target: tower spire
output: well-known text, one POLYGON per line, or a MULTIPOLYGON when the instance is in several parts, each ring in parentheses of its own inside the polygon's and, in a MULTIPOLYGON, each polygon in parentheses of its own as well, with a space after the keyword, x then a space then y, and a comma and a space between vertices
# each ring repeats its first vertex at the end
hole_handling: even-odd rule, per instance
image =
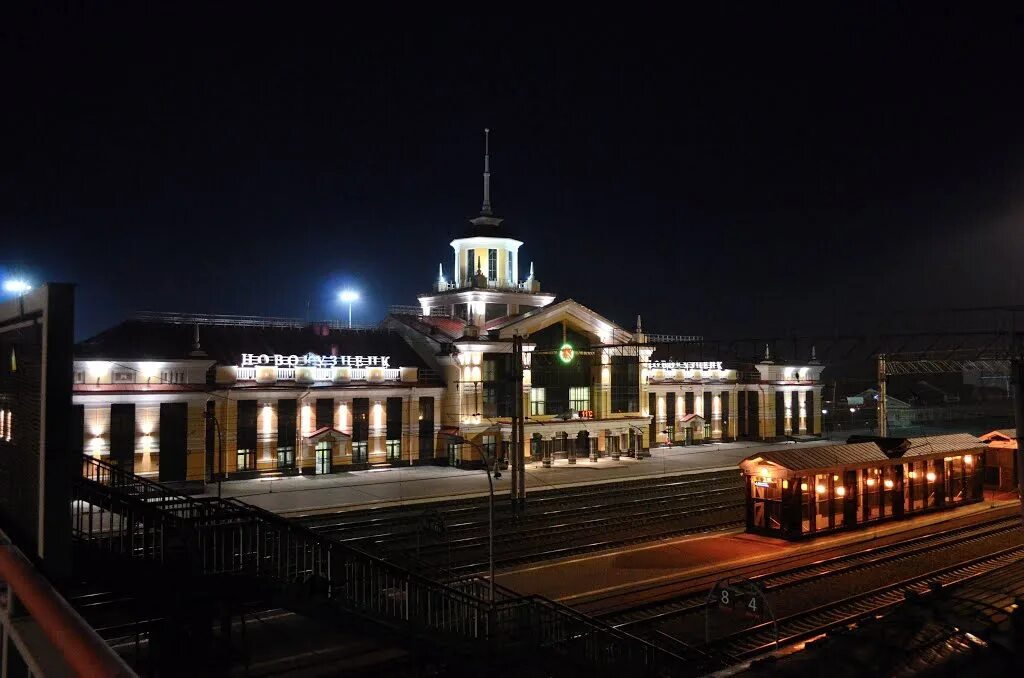
POLYGON ((485 152, 484 161, 483 184, 483 202, 481 212, 481 216, 491 216, 492 212, 490 196, 490 181, 489 158, 489 128, 485 128, 485 152))

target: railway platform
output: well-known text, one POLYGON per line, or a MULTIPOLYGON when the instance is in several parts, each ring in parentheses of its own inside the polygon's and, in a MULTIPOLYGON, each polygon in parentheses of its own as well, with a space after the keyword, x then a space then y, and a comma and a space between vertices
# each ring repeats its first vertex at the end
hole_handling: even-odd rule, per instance
MULTIPOLYGON (((320 476, 294 476, 271 479, 227 481, 219 488, 222 494, 282 515, 296 516, 370 508, 435 502, 447 499, 487 496, 487 480, 484 471, 432 466, 413 466, 375 469, 320 476)), ((798 446, 803 447, 827 444, 828 440, 797 443, 765 443, 739 442, 652 448, 650 457, 637 460, 624 457, 619 460, 604 458, 595 463, 582 459, 572 466, 562 459, 551 468, 543 468, 540 462, 526 464, 526 491, 605 483, 720 470, 738 470, 739 462, 759 450, 798 446)), ((503 472, 502 478, 495 481, 496 495, 507 495, 509 475, 503 472)), ((217 484, 209 484, 205 496, 217 496, 217 484)))
POLYGON ((678 593, 709 589, 724 574, 744 576, 776 567, 787 567, 798 563, 812 562, 826 553, 830 556, 841 550, 879 546, 968 523, 981 518, 1015 514, 1020 509, 1017 500, 990 500, 949 511, 932 513, 896 522, 884 523, 813 540, 794 542, 735 531, 710 535, 669 539, 657 544, 640 545, 515 568, 498 574, 496 582, 521 594, 543 595, 591 614, 602 614, 619 607, 627 607, 664 595, 667 587, 678 593))

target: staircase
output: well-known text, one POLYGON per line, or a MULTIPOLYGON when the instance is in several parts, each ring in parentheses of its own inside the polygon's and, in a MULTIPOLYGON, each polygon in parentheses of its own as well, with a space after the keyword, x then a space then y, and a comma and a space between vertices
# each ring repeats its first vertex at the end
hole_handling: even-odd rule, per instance
POLYGON ((86 455, 83 459, 83 474, 75 483, 72 511, 74 537, 79 549, 117 563, 119 571, 140 570, 151 586, 162 577, 187 575, 217 582, 217 586, 258 587, 273 592, 283 607, 328 617, 355 619, 394 630, 396 638, 411 639, 433 649, 444 646, 448 652, 473 656, 473 660, 508 667, 511 658, 521 666, 524 656, 537 657, 545 666, 573 664, 582 673, 670 675, 680 670, 682 658, 541 596, 519 596, 498 586, 493 604, 488 601, 488 581, 470 578, 446 586, 307 529, 277 515, 232 499, 196 498, 177 494, 167 487, 86 455))

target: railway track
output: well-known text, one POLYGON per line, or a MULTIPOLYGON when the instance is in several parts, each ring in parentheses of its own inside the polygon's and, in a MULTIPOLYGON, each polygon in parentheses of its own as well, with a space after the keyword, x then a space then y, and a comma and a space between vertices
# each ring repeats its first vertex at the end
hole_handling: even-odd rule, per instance
MULTIPOLYGON (((880 615, 903 602, 908 594, 927 595, 936 587, 942 588, 964 584, 1001 568, 1024 560, 1024 545, 1017 545, 877 588, 776 620, 778 645, 792 644, 868 618, 880 615)), ((776 647, 776 625, 768 622, 718 640, 710 648, 715 652, 730 658, 745 659, 762 654, 776 647)))
MULTIPOLYGON (((1020 529, 1020 516, 1006 516, 976 524, 958 527, 852 553, 834 556, 810 563, 748 577, 767 593, 871 568, 887 566, 903 561, 923 556, 941 549, 967 544, 1020 529)), ((681 595, 668 602, 647 603, 619 612, 601 615, 605 622, 617 627, 628 628, 661 622, 676 616, 703 611, 706 605, 706 590, 681 595)))
POLYGON ((735 630, 707 645, 687 642, 698 626, 704 630, 700 613, 706 609, 707 591, 688 593, 665 603, 640 605, 626 611, 602 616, 602 621, 688 657, 694 662, 694 674, 703 674, 759 656, 776 647, 776 627, 780 646, 796 643, 886 612, 912 594, 927 595, 933 588, 959 585, 1014 563, 1024 562, 1024 543, 1005 547, 1005 535, 1020 531, 1020 516, 1010 515, 971 525, 963 526, 849 554, 835 556, 750 577, 766 594, 820 582, 828 592, 834 585, 828 581, 848 574, 891 566, 896 571, 909 562, 959 547, 980 547, 988 539, 1001 546, 998 550, 976 555, 806 609, 781 616, 774 622, 761 623, 746 629, 735 630))
MULTIPOLYGON (((665 478, 638 480, 534 491, 530 493, 527 513, 518 520, 529 520, 533 514, 550 512, 563 505, 569 507, 586 500, 590 506, 605 506, 621 503, 617 498, 625 500, 639 500, 655 498, 659 496, 685 494, 713 486, 729 486, 742 489, 741 477, 735 471, 720 471, 665 478)), ((376 508, 325 515, 317 515, 294 518, 301 524, 319 532, 331 533, 337 531, 353 533, 377 530, 387 535, 409 527, 410 519, 423 515, 424 505, 417 508, 376 508)), ((436 511, 454 526, 485 521, 488 504, 487 498, 476 497, 426 505, 427 510, 437 505, 436 511)), ((509 503, 496 498, 496 519, 511 517, 509 503)))
MULTIPOLYGON (((514 518, 505 504, 496 507, 494 544, 496 566, 506 566, 684 534, 731 528, 741 524, 743 497, 738 475, 731 471, 646 481, 590 486, 568 495, 551 493, 531 499, 529 513, 514 518)), ((370 514, 302 518, 301 523, 334 539, 375 553, 434 576, 459 577, 488 569, 488 526, 485 503, 475 501, 437 510, 445 524, 444 535, 426 535, 416 530, 423 511, 398 510, 391 514, 370 514)))

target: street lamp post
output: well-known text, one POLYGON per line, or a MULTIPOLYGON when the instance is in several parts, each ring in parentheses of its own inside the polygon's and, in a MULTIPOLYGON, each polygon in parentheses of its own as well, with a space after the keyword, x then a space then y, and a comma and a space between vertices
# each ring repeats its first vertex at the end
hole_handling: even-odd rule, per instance
POLYGON ((492 607, 495 601, 494 585, 495 579, 494 544, 494 528, 493 524, 494 506, 494 490, 492 476, 496 479, 500 479, 501 475, 496 465, 496 457, 489 455, 481 445, 471 442, 462 436, 447 434, 451 444, 468 444, 479 452, 484 460, 489 490, 488 528, 489 538, 489 599, 492 607))
POLYGON ((345 289, 339 293, 339 300, 348 304, 348 327, 352 329, 352 309, 353 303, 359 300, 359 295, 357 291, 345 289))
POLYGON ((205 416, 213 422, 215 429, 219 446, 219 473, 217 482, 218 484, 218 499, 221 499, 222 481, 225 476, 225 463, 224 454, 225 452, 223 431, 215 414, 210 411, 206 411, 205 416))

